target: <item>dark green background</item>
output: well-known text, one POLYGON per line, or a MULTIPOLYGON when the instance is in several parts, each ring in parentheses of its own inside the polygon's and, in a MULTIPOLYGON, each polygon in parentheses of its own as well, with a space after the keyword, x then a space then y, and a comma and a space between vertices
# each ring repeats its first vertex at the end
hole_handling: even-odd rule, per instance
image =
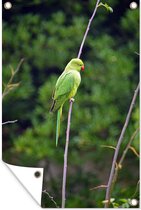
MULTIPOLYGON (((61 201, 61 191, 64 147, 65 143, 65 135, 67 123, 67 115, 69 103, 65 103, 61 127, 61 131, 58 148, 55 147, 55 141, 56 114, 50 114, 49 109, 51 105, 51 98, 53 89, 57 79, 70 59, 76 57, 89 19, 95 5, 96 0, 79 0, 59 1, 37 0, 25 1, 17 0, 12 2, 13 6, 11 10, 6 11, 3 7, 3 82, 6 83, 11 75, 9 64, 16 68, 21 58, 25 58, 24 62, 15 78, 14 82, 21 82, 20 86, 11 91, 3 100, 3 122, 10 120, 18 119, 18 123, 3 125, 3 159, 8 163, 25 166, 36 166, 45 168, 44 187, 54 198, 60 207, 61 201)), ((115 146, 125 119, 133 94, 138 82, 139 57, 135 52, 139 52, 138 40, 139 38, 139 9, 131 10, 129 6, 132 1, 126 0, 110 0, 106 2, 113 8, 114 12, 110 13, 103 7, 99 8, 88 35, 81 57, 85 64, 85 70, 82 74, 82 81, 73 106, 68 162, 67 193, 67 198, 66 207, 78 208, 91 207, 103 207, 102 201, 105 195, 105 189, 89 190, 96 186, 107 183, 112 161, 113 153, 113 149, 101 147, 107 145, 115 146)), ((135 191, 138 180, 138 159, 133 152, 129 150, 112 195, 118 204, 120 198, 130 198, 135 191)), ((120 151, 120 156, 124 148, 131 136, 138 126, 139 116, 139 107, 137 101, 120 151)), ((43 195, 42 204, 43 207, 54 207, 54 205, 46 195, 43 195)), ((132 146, 139 152, 138 135, 133 142, 132 146)), ((138 193, 134 196, 138 199, 138 193)))

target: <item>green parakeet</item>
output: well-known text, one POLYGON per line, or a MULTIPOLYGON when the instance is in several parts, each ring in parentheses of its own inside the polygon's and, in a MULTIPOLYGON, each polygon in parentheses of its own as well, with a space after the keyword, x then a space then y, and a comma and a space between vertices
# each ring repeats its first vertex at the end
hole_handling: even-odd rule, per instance
POLYGON ((58 111, 57 116, 56 136, 56 145, 57 147, 59 135, 60 129, 60 122, 62 114, 62 109, 65 102, 75 96, 76 93, 81 81, 81 77, 80 72, 82 70, 84 70, 84 64, 82 60, 77 58, 74 58, 68 63, 65 69, 58 79, 55 86, 55 90, 53 94, 53 102, 50 111, 53 112, 58 111))

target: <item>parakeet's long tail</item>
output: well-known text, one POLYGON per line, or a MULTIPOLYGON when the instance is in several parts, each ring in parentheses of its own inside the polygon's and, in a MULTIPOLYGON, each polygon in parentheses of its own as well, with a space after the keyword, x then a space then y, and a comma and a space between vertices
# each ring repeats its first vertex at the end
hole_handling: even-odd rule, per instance
POLYGON ((56 146, 57 146, 60 132, 60 126, 61 122, 62 110, 63 104, 59 109, 57 113, 57 119, 56 132, 56 146))

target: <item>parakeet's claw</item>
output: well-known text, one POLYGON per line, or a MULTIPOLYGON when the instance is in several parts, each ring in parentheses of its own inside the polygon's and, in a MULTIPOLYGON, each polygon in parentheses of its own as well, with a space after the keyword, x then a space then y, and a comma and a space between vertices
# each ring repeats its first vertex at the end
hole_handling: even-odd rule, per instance
POLYGON ((76 100, 74 98, 70 98, 70 102, 74 102, 76 100))

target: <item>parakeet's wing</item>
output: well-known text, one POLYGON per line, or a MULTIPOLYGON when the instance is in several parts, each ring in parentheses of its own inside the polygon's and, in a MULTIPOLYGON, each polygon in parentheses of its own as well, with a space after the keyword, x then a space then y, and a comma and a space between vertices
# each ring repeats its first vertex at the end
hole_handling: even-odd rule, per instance
POLYGON ((56 84, 54 96, 54 99, 56 99, 63 95, 69 94, 72 90, 74 86, 74 75, 72 71, 67 73, 66 73, 59 78, 56 84))
POLYGON ((57 81, 55 88, 54 94, 53 97, 53 104, 51 108, 51 111, 55 111, 68 99, 69 95, 73 89, 74 85, 74 76, 72 72, 69 72, 62 74, 57 81))

